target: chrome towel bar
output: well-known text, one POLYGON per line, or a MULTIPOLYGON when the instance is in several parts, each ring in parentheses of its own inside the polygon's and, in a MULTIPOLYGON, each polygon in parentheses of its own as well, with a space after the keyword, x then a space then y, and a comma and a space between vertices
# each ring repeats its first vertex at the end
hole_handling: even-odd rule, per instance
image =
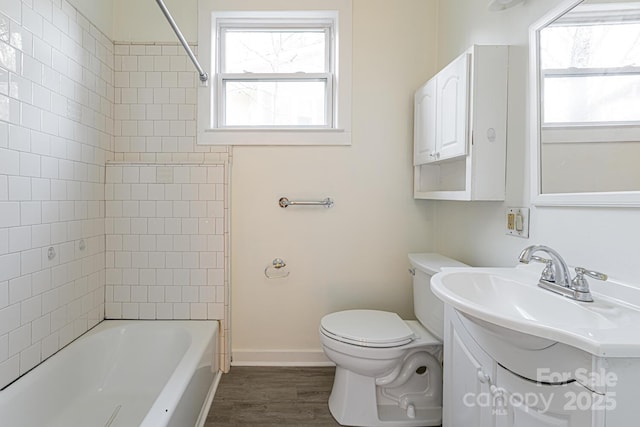
POLYGON ((331 198, 325 198, 324 200, 316 201, 291 201, 285 197, 281 197, 279 200, 279 205, 281 208, 285 208, 289 206, 302 205, 324 206, 330 208, 333 206, 334 202, 331 198))

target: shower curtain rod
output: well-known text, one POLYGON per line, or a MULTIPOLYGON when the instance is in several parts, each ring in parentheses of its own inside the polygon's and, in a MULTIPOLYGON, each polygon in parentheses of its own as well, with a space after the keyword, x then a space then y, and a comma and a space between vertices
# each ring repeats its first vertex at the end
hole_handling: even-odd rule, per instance
POLYGON ((176 23, 171 14, 165 5, 163 0, 156 0, 156 1, 176 35, 197 70, 199 74, 200 81, 204 84, 206 84, 209 78, 208 74, 204 70, 201 66, 176 23))

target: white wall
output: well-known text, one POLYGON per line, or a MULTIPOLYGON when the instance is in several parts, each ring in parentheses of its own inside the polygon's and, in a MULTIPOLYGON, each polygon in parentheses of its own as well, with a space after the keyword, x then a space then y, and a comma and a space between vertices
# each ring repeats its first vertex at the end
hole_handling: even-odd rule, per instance
POLYGON ((557 4, 560 0, 544 0, 528 1, 511 9, 495 13, 487 11, 486 2, 471 0, 448 0, 439 2, 439 66, 444 65, 472 43, 506 43, 514 46, 510 64, 507 183, 507 201, 503 203, 472 203, 438 202, 437 209, 438 250, 474 265, 515 265, 520 250, 530 244, 546 244, 558 250, 570 264, 584 266, 608 273, 614 277, 640 285, 637 263, 634 259, 640 239, 640 229, 637 225, 638 209, 532 207, 531 238, 527 240, 506 236, 502 229, 505 206, 529 206, 528 158, 526 125, 527 49, 528 26, 557 4))
POLYGON ((408 272, 407 252, 432 249, 432 203, 412 200, 412 138, 413 92, 435 72, 435 2, 419 0, 354 0, 353 5, 353 146, 346 147, 235 147, 233 153, 232 178, 232 341, 235 362, 269 359, 268 349, 274 351, 273 359, 283 360, 288 357, 280 351, 293 350, 290 360, 319 357, 318 324, 324 314, 342 309, 373 308, 395 311, 408 318, 412 317, 411 281, 408 272), (336 200, 333 208, 279 208, 276 203, 281 196, 297 199, 319 199, 330 196, 336 200), (267 280, 262 271, 276 257, 285 259, 290 275, 287 279, 267 280), (298 354, 307 350, 313 354, 298 354))
POLYGON ((68 0, 70 4, 74 6, 79 12, 108 37, 113 40, 113 30, 114 26, 113 13, 113 0, 68 0))
MULTIPOLYGON (((165 18, 156 2, 152 0, 112 0, 113 6, 113 27, 112 40, 117 41, 144 42, 177 42, 176 36, 165 18)), ((193 43, 197 41, 197 0, 165 0, 165 4, 188 42, 193 43)), ((83 0, 87 3, 92 0, 83 0)))
MULTIPOLYGON (((71 4, 99 29, 113 41, 148 42, 176 42, 177 38, 154 0, 68 0, 71 4)), ((166 5, 187 40, 194 43, 197 39, 197 0, 165 0, 166 5)))

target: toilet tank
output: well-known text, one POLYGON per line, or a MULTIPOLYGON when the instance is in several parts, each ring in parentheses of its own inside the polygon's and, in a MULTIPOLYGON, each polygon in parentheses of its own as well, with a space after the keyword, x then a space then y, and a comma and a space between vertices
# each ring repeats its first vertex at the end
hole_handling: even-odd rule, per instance
POLYGON ((411 264, 415 272, 413 279, 413 289, 414 313, 419 322, 435 336, 442 341, 444 334, 444 307, 442 301, 433 294, 430 287, 430 281, 432 276, 441 271, 443 267, 469 267, 467 265, 455 260, 436 253, 413 253, 408 255, 411 264))

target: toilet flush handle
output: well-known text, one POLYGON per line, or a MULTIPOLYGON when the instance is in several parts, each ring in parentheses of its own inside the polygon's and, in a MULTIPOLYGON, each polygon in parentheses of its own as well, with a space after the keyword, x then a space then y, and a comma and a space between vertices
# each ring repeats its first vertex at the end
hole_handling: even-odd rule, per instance
POLYGON ((415 268, 409 268, 408 271, 412 276, 415 276, 416 273, 415 268))

